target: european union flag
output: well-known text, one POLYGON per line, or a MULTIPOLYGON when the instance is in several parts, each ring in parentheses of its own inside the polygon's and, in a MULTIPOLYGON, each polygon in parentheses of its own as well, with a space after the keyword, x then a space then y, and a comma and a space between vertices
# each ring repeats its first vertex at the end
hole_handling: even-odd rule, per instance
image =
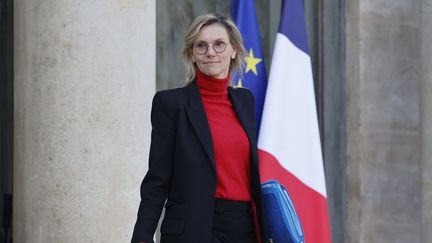
POLYGON ((242 35, 245 47, 248 53, 246 60, 246 66, 244 72, 243 77, 236 75, 233 78, 234 84, 239 87, 246 87, 253 92, 255 100, 255 116, 257 127, 257 132, 259 131, 267 83, 266 73, 260 41, 260 37, 254 2, 253 0, 232 0, 232 16, 242 35))

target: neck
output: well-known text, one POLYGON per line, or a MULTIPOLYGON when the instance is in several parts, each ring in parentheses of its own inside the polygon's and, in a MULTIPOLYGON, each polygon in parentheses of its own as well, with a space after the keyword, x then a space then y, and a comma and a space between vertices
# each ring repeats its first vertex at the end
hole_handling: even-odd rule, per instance
POLYGON ((222 79, 209 76, 208 76, 203 73, 197 68, 196 67, 196 71, 197 83, 200 89, 203 90, 211 91, 216 92, 227 92, 228 82, 229 84, 230 79, 230 75, 227 75, 227 77, 222 79))

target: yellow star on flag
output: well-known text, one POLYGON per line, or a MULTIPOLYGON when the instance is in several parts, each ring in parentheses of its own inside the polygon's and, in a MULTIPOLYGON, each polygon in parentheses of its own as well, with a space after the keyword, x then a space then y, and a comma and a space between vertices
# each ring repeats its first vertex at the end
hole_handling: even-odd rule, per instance
POLYGON ((241 79, 240 78, 237 84, 237 87, 241 87, 239 88, 243 87, 241 79))
POLYGON ((257 70, 256 65, 262 61, 262 59, 254 57, 252 47, 249 52, 249 56, 246 57, 245 60, 247 64, 245 73, 252 70, 252 71, 256 76, 257 74, 257 70))

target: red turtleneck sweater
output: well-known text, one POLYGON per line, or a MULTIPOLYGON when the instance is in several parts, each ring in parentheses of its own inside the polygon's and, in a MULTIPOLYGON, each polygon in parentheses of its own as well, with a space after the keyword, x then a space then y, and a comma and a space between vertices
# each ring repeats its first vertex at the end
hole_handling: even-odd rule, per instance
POLYGON ((235 112, 228 95, 228 85, 230 78, 229 74, 225 79, 219 79, 207 76, 196 68, 197 82, 203 102, 211 133, 215 155, 217 179, 216 198, 221 198, 238 201, 252 201, 250 181, 250 146, 248 138, 235 112))

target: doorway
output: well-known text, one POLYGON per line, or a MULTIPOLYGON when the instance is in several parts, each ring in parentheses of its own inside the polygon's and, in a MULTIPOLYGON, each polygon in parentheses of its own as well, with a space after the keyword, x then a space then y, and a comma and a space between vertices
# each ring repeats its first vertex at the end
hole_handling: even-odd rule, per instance
POLYGON ((0 86, 0 228, 0 242, 5 243, 12 243, 12 212, 13 170, 13 0, 4 0, 0 2, 0 46, 0 75, 1 79, 0 86))

